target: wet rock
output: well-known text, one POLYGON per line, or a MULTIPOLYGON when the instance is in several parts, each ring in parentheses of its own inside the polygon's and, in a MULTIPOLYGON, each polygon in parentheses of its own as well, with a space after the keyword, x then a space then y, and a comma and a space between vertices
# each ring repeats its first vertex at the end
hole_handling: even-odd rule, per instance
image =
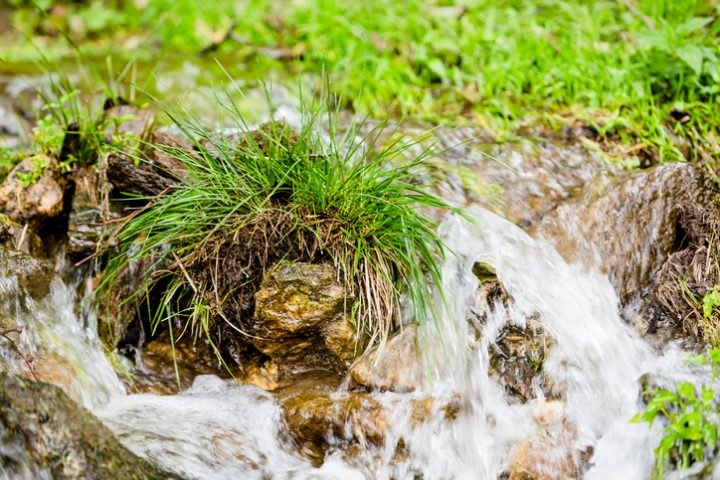
POLYGON ((194 341, 190 336, 179 337, 180 332, 175 332, 175 344, 171 342, 166 328, 160 335, 143 346, 139 356, 140 361, 133 371, 135 378, 132 387, 135 392, 166 394, 175 394, 190 387, 194 379, 200 375, 215 375, 222 378, 230 378, 230 373, 219 361, 214 351, 205 339, 201 338, 194 341), (179 386, 175 371, 176 365, 178 370, 180 382, 179 386))
MULTIPOLYGON (((299 378, 290 386, 275 392, 276 397, 284 410, 284 417, 300 453, 319 467, 328 450, 338 448, 353 456, 372 447, 393 447, 385 444, 388 440, 387 432, 393 422, 405 423, 411 428, 416 428, 433 419, 441 418, 445 421, 452 422, 459 416, 460 402, 458 396, 409 398, 384 397, 365 392, 339 390, 341 378, 324 372, 312 372, 299 378)), ((394 438, 396 454, 401 454, 405 444, 403 438, 394 438)))
POLYGON ((459 203, 478 204, 500 213, 510 220, 524 227, 532 225, 554 210, 558 205, 581 192, 587 183, 597 176, 609 171, 610 167, 596 154, 586 148, 582 142, 525 139, 513 142, 493 143, 476 131, 468 128, 459 128, 449 132, 436 129, 439 144, 446 148, 439 161, 445 162, 454 168, 448 170, 447 184, 441 193, 445 198, 451 198, 459 203))
MULTIPOLYGON (((100 339, 107 345, 115 347, 123 340, 130 325, 138 319, 136 305, 131 302, 123 302, 127 297, 137 291, 143 284, 151 268, 151 259, 145 259, 131 262, 125 270, 120 273, 111 291, 96 298, 98 318, 98 331, 100 339)), ((93 279, 93 289, 96 289, 102 280, 102 273, 93 279)))
POLYGON ((416 339, 417 328, 415 323, 405 327, 403 331, 388 341, 384 347, 379 347, 369 352, 351 368, 350 375, 355 385, 374 390, 388 390, 398 392, 406 392, 413 391, 422 386, 425 381, 424 369, 417 350, 416 339))
POLYGON ((0 214, 0 244, 6 248, 35 256, 41 256, 43 253, 43 243, 40 237, 27 224, 23 226, 13 221, 7 216, 0 214))
POLYGON ((144 460, 137 457, 118 442, 110 431, 90 413, 76 404, 58 387, 43 383, 38 383, 0 373, 0 474, 9 477, 70 479, 74 478, 99 479, 124 479, 129 478, 166 479, 175 477, 161 472, 144 460))
POLYGON ((278 394, 278 398, 284 410, 284 417, 301 453, 316 464, 321 464, 325 454, 330 445, 338 445, 358 444, 363 447, 370 445, 381 445, 388 425, 387 415, 382 405, 367 392, 338 392, 325 382, 312 378, 302 381, 298 381, 291 387, 278 394))
POLYGON ((549 239, 554 243, 559 253, 569 261, 585 261, 589 258, 597 258, 613 283, 622 303, 626 303, 639 296, 673 251, 683 248, 687 236, 684 222, 688 212, 707 202, 707 190, 703 186, 703 178, 694 167, 687 163, 663 164, 647 170, 633 172, 609 182, 602 182, 590 185, 582 196, 560 207, 537 227, 534 233, 549 239))
POLYGON ((0 187, 0 205, 2 205, 3 211, 11 220, 20 224, 29 223, 33 225, 37 225, 60 214, 63 209, 65 181, 59 171, 58 163, 54 158, 41 154, 37 154, 27 158, 14 168, 0 187))
POLYGON ((497 281, 497 275, 494 267, 488 263, 482 262, 475 262, 472 268, 472 272, 477 279, 479 280, 481 285, 491 282, 497 281))
POLYGON ((534 397, 534 382, 542 373, 543 367, 548 351, 555 343, 554 339, 545 332, 539 320, 531 317, 526 320, 526 325, 506 324, 499 333, 494 343, 489 350, 490 358, 490 373, 498 378, 501 384, 510 395, 524 402, 534 397))
POLYGON ((26 292, 36 298, 41 298, 48 294, 53 274, 53 268, 49 263, 23 253, 0 248, 0 279, 8 280, 12 279, 16 279, 16 286, 9 283, 0 287, 0 296, 9 295, 16 296, 22 292, 26 292))
POLYGON ((327 368, 343 370, 348 367, 355 354, 355 336, 346 309, 349 304, 346 289, 338 279, 336 269, 330 264, 312 264, 281 261, 267 272, 255 296, 255 316, 252 323, 250 340, 257 349, 279 363, 299 368, 327 368))
POLYGON ((581 474, 574 450, 575 431, 568 423, 564 414, 564 404, 560 402, 544 402, 537 406, 534 413, 539 429, 536 433, 514 450, 508 473, 505 477, 510 480, 566 480, 580 478, 581 474))
POLYGON ((68 222, 68 252, 73 254, 86 253, 91 253, 97 250, 104 231, 103 210, 101 203, 102 192, 100 174, 95 166, 77 168, 73 173, 70 179, 75 185, 68 222))

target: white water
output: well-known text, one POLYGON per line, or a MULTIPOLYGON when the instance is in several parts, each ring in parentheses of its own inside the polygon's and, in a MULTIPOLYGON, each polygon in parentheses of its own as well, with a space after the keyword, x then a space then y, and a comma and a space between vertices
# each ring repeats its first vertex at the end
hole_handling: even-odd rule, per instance
MULTIPOLYGON (((35 363, 41 368, 40 375, 50 377, 58 382, 72 398, 87 408, 91 409, 107 403, 109 399, 124 393, 124 387, 104 353, 97 336, 97 319, 91 311, 83 315, 77 315, 78 301, 75 288, 62 282, 59 278, 52 278, 50 285, 50 292, 45 298, 38 300, 26 295, 19 295, 17 278, 11 277, 2 279, 0 292, 12 298, 11 305, 7 305, 0 312, 9 325, 22 327, 18 344, 24 352, 35 358, 35 363), (49 366, 49 371, 43 371, 43 366, 49 366)), ((27 367, 22 358, 11 349, 2 349, 0 353, 8 369, 16 373, 28 373, 27 367)))
POLYGON ((556 468, 568 456, 578 463, 581 452, 592 446, 593 452, 584 479, 648 479, 658 436, 645 425, 628 423, 639 407, 639 378, 643 373, 654 372, 670 378, 688 374, 679 367, 688 353, 673 345, 665 346, 662 356, 620 319, 617 297, 607 278, 587 266, 568 265, 546 241, 533 239, 516 226, 482 209, 471 211, 478 225, 474 226, 459 218, 449 219, 440 230, 455 253, 444 265, 443 278, 448 308, 439 316, 444 334, 443 350, 433 340, 434 330, 424 332, 435 352, 433 388, 410 394, 380 393, 373 394, 385 406, 390 420, 384 448, 373 447, 350 459, 339 449, 331 449, 321 470, 294 454, 283 423, 281 410, 271 395, 255 387, 235 385, 212 377, 199 377, 188 391, 176 396, 125 395, 100 346, 93 317, 77 316, 72 289, 55 279, 51 295, 41 302, 29 301, 14 320, 25 326, 22 343, 38 355, 49 350, 65 358, 73 369, 74 381, 65 387, 71 395, 101 418, 132 451, 188 478, 215 479, 252 478, 302 479, 411 478, 420 473, 424 479, 495 479, 508 468, 514 454, 529 437, 541 443, 549 478, 563 478, 556 468), (538 387, 537 398, 524 405, 511 401, 496 380, 488 376, 489 350, 498 331, 508 320, 521 325, 530 315, 536 315, 547 332, 557 340, 545 364, 544 375, 565 387, 564 401, 546 404, 538 387), (478 259, 493 265, 512 300, 506 307, 499 303, 488 311, 482 339, 473 345, 467 319, 469 309, 488 308, 478 303, 477 283, 470 269, 478 259), (419 424, 412 422, 410 400, 431 396, 437 399, 431 418, 419 424), (453 422, 445 419, 441 406, 454 396, 459 398, 460 414, 453 422), (394 455, 398 439, 403 438, 408 453, 402 460, 394 455))

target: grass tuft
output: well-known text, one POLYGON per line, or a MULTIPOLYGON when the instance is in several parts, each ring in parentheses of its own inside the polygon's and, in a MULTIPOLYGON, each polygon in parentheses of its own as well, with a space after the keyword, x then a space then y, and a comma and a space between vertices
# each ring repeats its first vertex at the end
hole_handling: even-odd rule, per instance
POLYGON ((254 310, 254 294, 265 270, 280 259, 315 262, 332 261, 349 290, 347 307, 355 322, 360 349, 385 341, 407 303, 420 325, 433 319, 431 283, 439 285, 439 264, 446 251, 436 232, 436 224, 422 210, 451 207, 421 187, 417 177, 424 171, 423 161, 434 152, 428 149, 408 162, 405 158, 413 144, 394 134, 388 144, 378 145, 380 125, 359 139, 357 124, 338 137, 334 113, 304 110, 302 127, 297 132, 276 119, 251 132, 231 98, 224 106, 236 123, 235 134, 213 132, 192 116, 169 115, 179 130, 194 144, 190 149, 153 145, 158 149, 184 163, 188 173, 178 186, 160 197, 143 199, 150 202, 111 235, 119 244, 112 252, 98 293, 110 295, 124 271, 134 265, 148 263, 146 282, 124 301, 148 305, 153 330, 162 324, 208 338, 219 356, 227 339, 248 336, 248 321, 254 310), (321 120, 326 120, 330 134, 321 139, 321 120))

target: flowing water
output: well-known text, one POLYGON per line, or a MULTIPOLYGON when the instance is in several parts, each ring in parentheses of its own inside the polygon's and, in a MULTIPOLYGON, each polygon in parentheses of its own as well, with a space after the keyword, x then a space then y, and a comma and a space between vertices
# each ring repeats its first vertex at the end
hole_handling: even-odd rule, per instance
MULTIPOLYGON (((55 366, 41 375, 63 387, 70 396, 97 415, 130 450, 185 478, 210 479, 260 478, 289 479, 498 479, 523 457, 551 478, 566 478, 579 472, 586 479, 648 479, 659 432, 629 421, 640 408, 641 377, 648 373, 660 383, 684 379, 700 382, 708 375, 704 370, 690 371, 681 366, 690 353, 676 343, 653 344, 623 321, 618 296, 591 248, 578 250, 571 265, 558 254, 549 238, 533 237, 514 224, 480 207, 467 208, 469 220, 458 217, 447 218, 439 230, 453 252, 442 268, 444 301, 436 301, 441 340, 432 326, 421 332, 428 354, 426 369, 433 379, 424 388, 411 393, 373 392, 386 415, 383 443, 349 450, 340 438, 331 447, 319 469, 295 452, 279 403, 273 395, 257 387, 199 375, 190 388, 176 395, 128 394, 99 343, 96 319, 75 294, 86 289, 78 282, 64 281, 56 273, 47 296, 39 300, 20 293, 17 277, 0 278, 1 313, 23 329, 18 342, 39 364, 55 366), (530 318, 537 319, 554 342, 549 345, 542 376, 560 391, 559 398, 547 398, 542 384, 534 384, 534 398, 523 404, 511 398, 491 372, 490 359, 499 333, 508 323, 523 327, 530 318), (493 265, 509 299, 487 303, 471 270, 477 261, 493 265), (430 399, 423 421, 416 421, 415 402, 430 399), (449 417, 446 406, 457 405, 457 413, 449 417), (479 326, 470 319, 480 316, 485 320, 479 326)), ((582 157, 572 157, 576 169, 555 163, 545 150, 528 166, 517 153, 508 156, 508 163, 525 174, 513 179, 515 189, 506 189, 508 199, 523 197, 525 201, 505 209, 506 216, 521 225, 545 214, 596 175, 598 168, 582 157), (540 176, 552 176, 551 189, 539 187, 540 176), (576 177, 559 178, 565 172, 576 172, 576 177)), ((0 349, 0 361, 7 370, 26 373, 24 361, 10 349, 0 349)), ((482 175, 500 181, 511 173, 491 163, 482 175)), ((299 121, 292 108, 276 111, 292 125, 299 121)), ((623 233, 620 227, 612 232, 618 242, 623 233)), ((560 216, 565 226, 572 224, 571 219, 560 216)), ((641 250, 633 250, 633 255, 648 256, 641 250)), ((577 240, 584 232, 569 232, 577 240)), ((55 269, 64 271, 62 260, 55 269)), ((647 258, 632 258, 642 264, 647 258)))
MULTIPOLYGON (((592 452, 583 478, 593 479, 648 478, 658 433, 628 421, 639 408, 640 376, 650 371, 667 378, 689 375, 678 368, 688 353, 674 345, 665 345, 660 354, 620 318, 617 295, 607 278, 588 265, 568 265, 545 240, 532 238, 518 227, 488 211, 478 208, 468 211, 475 225, 459 217, 448 219, 441 230, 454 253, 443 267, 444 289, 449 295, 440 319, 444 337, 441 348, 432 330, 425 330, 427 342, 436 353, 430 365, 435 377, 430 388, 410 394, 374 393, 391 417, 384 447, 373 447, 353 456, 331 449, 322 468, 315 468, 295 454, 287 436, 280 408, 272 395, 256 387, 236 384, 210 376, 198 377, 191 388, 177 395, 163 396, 148 394, 126 395, 100 347, 92 315, 79 315, 73 287, 54 278, 50 295, 38 302, 26 298, 13 319, 25 327, 21 342, 38 356, 52 352, 66 360, 72 371, 72 380, 66 387, 70 394, 104 421, 130 449, 187 478, 411 478, 498 478, 524 443, 541 442, 547 469, 554 472, 567 456, 579 460, 581 452, 592 452), (537 385, 537 398, 524 404, 511 401, 496 380, 489 376, 489 352, 497 332, 507 321, 522 325, 531 315, 539 319, 544 329, 557 340, 544 365, 544 375, 564 388, 564 401, 548 402, 537 385), (478 284, 470 269, 476 260, 492 264, 512 301, 487 306, 479 303, 478 284), (453 397, 460 403, 458 418, 448 421, 438 407, 431 410, 431 419, 418 424, 411 421, 410 400, 430 396, 439 401, 453 397), (477 342, 468 341, 473 335, 467 320, 470 310, 486 312, 482 338, 477 342), (399 459, 394 449, 402 437, 407 453, 399 459)), ((13 279, 4 279, 6 291, 13 279)))

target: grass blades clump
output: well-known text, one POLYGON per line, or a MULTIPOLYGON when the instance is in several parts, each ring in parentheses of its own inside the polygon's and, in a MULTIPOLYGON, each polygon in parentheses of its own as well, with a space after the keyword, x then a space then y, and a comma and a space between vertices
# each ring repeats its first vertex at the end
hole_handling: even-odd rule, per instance
POLYGON ((430 150, 407 162, 409 144, 395 134, 387 145, 378 145, 380 126, 361 139, 356 136, 358 125, 337 137, 333 114, 328 114, 329 138, 322 139, 318 133, 322 115, 305 113, 302 129, 295 131, 282 122, 272 120, 254 132, 248 129, 232 99, 227 106, 241 133, 227 134, 212 132, 194 118, 181 119, 170 114, 179 129, 193 142, 193 149, 154 146, 186 165, 187 175, 176 188, 149 201, 143 209, 133 213, 114 234, 119 246, 111 254, 99 294, 110 294, 126 269, 139 264, 148 265, 146 283, 124 301, 148 304, 154 330, 162 323, 209 338, 218 355, 222 353, 224 342, 235 343, 250 335, 248 325, 254 310, 254 294, 265 270, 281 259, 312 262, 332 261, 349 289, 347 308, 355 321, 360 349, 383 342, 398 321, 406 297, 419 324, 432 319, 431 283, 439 284, 439 262, 444 256, 444 247, 435 230, 437 224, 422 213, 422 209, 450 207, 420 186, 417 179, 430 150))

